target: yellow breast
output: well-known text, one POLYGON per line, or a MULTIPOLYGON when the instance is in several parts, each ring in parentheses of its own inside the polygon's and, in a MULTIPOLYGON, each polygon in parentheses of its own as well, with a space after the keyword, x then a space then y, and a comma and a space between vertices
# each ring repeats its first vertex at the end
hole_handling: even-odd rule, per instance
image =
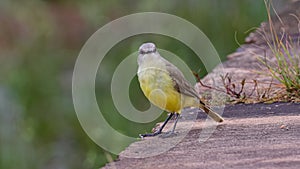
POLYGON ((138 74, 140 85, 142 90, 145 95, 152 103, 160 108, 169 112, 179 112, 181 108, 181 94, 174 89, 174 84, 172 80, 167 71, 166 71, 162 69, 152 68, 148 68, 143 70, 143 69, 138 72, 138 74))

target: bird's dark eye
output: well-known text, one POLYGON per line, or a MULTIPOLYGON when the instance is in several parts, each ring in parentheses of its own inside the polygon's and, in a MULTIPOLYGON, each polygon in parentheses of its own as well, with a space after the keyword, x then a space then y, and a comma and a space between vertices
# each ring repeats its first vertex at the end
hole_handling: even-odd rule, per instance
POLYGON ((156 48, 152 49, 154 50, 150 50, 146 51, 142 50, 138 53, 143 54, 155 53, 156 52, 156 48))

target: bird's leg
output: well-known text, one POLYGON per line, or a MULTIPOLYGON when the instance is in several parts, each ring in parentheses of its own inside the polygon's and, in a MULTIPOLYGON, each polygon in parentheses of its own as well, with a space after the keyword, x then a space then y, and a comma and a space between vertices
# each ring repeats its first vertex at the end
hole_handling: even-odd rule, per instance
POLYGON ((175 120, 172 130, 165 134, 164 137, 168 137, 174 134, 175 134, 175 129, 180 115, 181 114, 177 113, 175 115, 175 120))
POLYGON ((170 113, 168 117, 166 119, 163 124, 159 129, 159 130, 153 133, 140 134, 139 136, 142 138, 144 137, 148 137, 155 136, 161 133, 163 129, 167 123, 172 117, 174 114, 175 113, 170 113))
POLYGON ((181 114, 177 113, 175 115, 175 122, 172 130, 171 133, 174 133, 176 126, 180 115, 181 114))

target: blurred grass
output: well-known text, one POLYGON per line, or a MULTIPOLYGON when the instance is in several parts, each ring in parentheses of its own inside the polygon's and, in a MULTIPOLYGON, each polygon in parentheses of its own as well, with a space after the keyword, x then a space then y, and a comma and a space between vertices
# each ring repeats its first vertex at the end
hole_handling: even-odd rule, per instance
MULTIPOLYGON (((235 31, 239 41, 243 42, 245 36, 244 32, 266 20, 266 15, 263 1, 237 0, 220 1, 216 0, 188 1, 177 0, 173 1, 126 1, 106 0, 98 1, 94 0, 88 1, 34 0, 23 2, 19 1, 1 0, 0 5, 0 89, 6 94, 0 95, 1 102, 10 104, 1 104, 0 163, 0 168, 97 168, 105 164, 111 156, 90 140, 81 128, 73 108, 71 92, 71 82, 73 67, 77 56, 81 48, 90 35, 102 26, 111 21, 125 15, 137 12, 154 11, 173 14, 188 20, 200 28, 210 39, 224 61, 226 54, 234 51, 239 46, 235 42, 234 37, 235 31)), ((201 66, 200 61, 190 49, 181 43, 171 38, 155 35, 142 35, 129 38, 116 45, 107 55, 101 64, 98 73, 96 83, 96 92, 99 105, 112 126, 121 132, 130 136, 135 136, 139 133, 149 131, 157 121, 163 120, 164 116, 149 124, 140 124, 131 122, 123 118, 114 107, 110 94, 110 85, 112 73, 118 64, 128 55, 137 50, 141 42, 154 40, 159 48, 169 50, 181 57, 194 71, 198 71, 201 66)), ((130 96, 135 106, 143 105, 140 109, 147 108, 148 103, 141 93, 136 78, 131 83, 130 96)), ((202 69, 202 76, 207 72, 202 69)))

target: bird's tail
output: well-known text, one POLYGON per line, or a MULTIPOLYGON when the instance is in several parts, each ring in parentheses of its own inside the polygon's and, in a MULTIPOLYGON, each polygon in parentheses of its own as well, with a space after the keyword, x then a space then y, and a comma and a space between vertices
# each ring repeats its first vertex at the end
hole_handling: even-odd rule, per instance
POLYGON ((210 117, 217 122, 221 122, 220 123, 224 121, 224 120, 220 115, 216 113, 209 107, 202 102, 200 102, 200 108, 203 109, 206 114, 210 117))

